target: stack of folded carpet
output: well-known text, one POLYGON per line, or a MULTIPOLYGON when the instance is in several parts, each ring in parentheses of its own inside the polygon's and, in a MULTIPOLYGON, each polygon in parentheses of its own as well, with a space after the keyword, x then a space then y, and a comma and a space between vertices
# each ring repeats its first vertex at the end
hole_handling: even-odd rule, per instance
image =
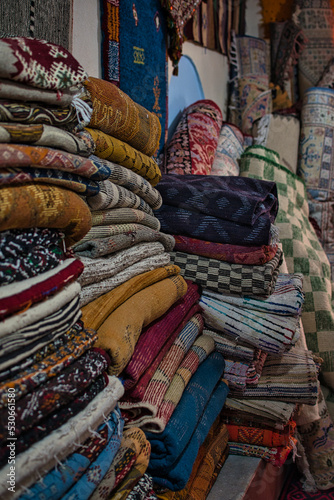
POLYGON ((85 325, 81 318, 79 278, 85 266, 73 256, 72 247, 91 229, 91 212, 82 197, 97 194, 99 188, 96 181, 105 178, 107 172, 88 158, 95 147, 88 134, 73 131, 82 126, 81 119, 90 109, 79 97, 81 85, 87 75, 75 59, 63 48, 41 40, 14 37, 0 40, 1 109, 0 254, 1 344, 0 348, 1 438, 0 456, 1 498, 32 497, 52 493, 62 499, 66 491, 76 495, 81 487, 91 491, 95 488, 89 477, 98 470, 103 475, 120 445, 124 421, 118 407, 118 402, 124 391, 119 378, 107 374, 111 359, 104 350, 95 346, 98 333, 85 325), (8 485, 9 459, 15 457, 15 479, 8 485), (66 481, 58 467, 61 460, 67 471, 66 481))

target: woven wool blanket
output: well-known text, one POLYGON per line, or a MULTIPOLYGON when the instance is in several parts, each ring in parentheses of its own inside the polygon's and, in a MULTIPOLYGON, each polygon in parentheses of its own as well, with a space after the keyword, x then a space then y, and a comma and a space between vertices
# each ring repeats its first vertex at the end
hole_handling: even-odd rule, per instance
POLYGON ((237 264, 256 265, 262 265, 274 258, 277 251, 277 245, 264 245, 257 247, 252 247, 211 242, 189 237, 182 235, 177 235, 173 234, 175 241, 174 250, 179 252, 191 254, 237 264))
POLYGON ((218 105, 211 100, 205 99, 195 102, 183 110, 182 114, 174 132, 167 146, 165 155, 166 169, 167 173, 179 175, 189 174, 196 175, 206 175, 210 174, 214 158, 218 143, 219 135, 222 124, 222 113, 218 105))
POLYGON ((198 214, 203 214, 227 221, 238 223, 247 226, 252 226, 261 218, 267 216, 272 224, 277 214, 278 207, 277 198, 277 188, 273 182, 262 181, 255 179, 245 179, 237 176, 169 175, 164 174, 157 187, 162 197, 163 204, 194 212, 198 214))
POLYGON ((1 122, 5 122, 27 124, 44 124, 61 128, 71 132, 77 127, 79 126, 79 123, 76 111, 73 106, 63 107, 51 107, 46 104, 40 103, 17 102, 7 99, 0 99, 0 118, 1 122))
POLYGON ((211 170, 210 175, 221 176, 239 176, 239 168, 238 161, 244 149, 244 138, 240 129, 234 125, 224 122, 220 130, 217 147, 214 158, 211 170))
MULTIPOLYGON (((123 392, 123 388, 121 382, 115 377, 109 377, 109 382, 106 388, 102 391, 79 413, 71 418, 64 424, 33 445, 27 450, 16 457, 16 464, 18 467, 18 473, 16 476, 16 494, 22 493, 26 488, 30 486, 40 479, 41 475, 44 475, 57 465, 58 461, 67 457, 70 453, 75 451, 104 422, 105 416, 115 409, 117 403, 123 392)), ((5 500, 12 498, 12 493, 9 494, 6 484, 6 468, 0 469, 0 489, 1 497, 5 500)))
MULTIPOLYGON (((52 269, 33 277, 17 283, 16 282, 0 288, 0 321, 8 317, 23 311, 35 304, 44 300, 48 297, 53 295, 69 284, 75 281, 83 271, 83 264, 77 259, 69 258, 58 264, 58 266, 52 269)), ((0 338, 4 335, 0 333, 0 338)))
POLYGON ((158 366, 146 388, 143 398, 139 402, 127 401, 125 396, 120 403, 120 407, 125 420, 125 427, 133 426, 142 427, 146 422, 146 420, 156 416, 160 405, 175 373, 196 339, 198 335, 200 335, 203 328, 203 320, 201 314, 198 313, 190 319, 185 326, 179 333, 166 354, 158 366))
POLYGON ((156 209, 160 207, 162 203, 161 195, 158 190, 151 185, 144 177, 119 164, 112 162, 108 160, 104 160, 92 154, 90 157, 96 163, 100 163, 105 164, 110 170, 109 180, 113 183, 121 186, 136 194, 146 202, 152 209, 156 209))
POLYGON ((143 242, 161 242, 164 246, 166 252, 170 252, 174 246, 174 239, 171 235, 158 231, 152 229, 146 226, 138 224, 136 230, 130 232, 126 230, 119 234, 109 237, 91 239, 75 246, 75 254, 80 258, 81 256, 85 257, 96 258, 102 257, 136 245, 143 242))
POLYGON ((303 275, 299 273, 290 274, 286 273, 279 273, 273 293, 267 298, 240 296, 217 293, 210 290, 204 290, 201 297, 207 297, 223 301, 238 307, 286 316, 300 316, 304 302, 303 283, 303 275))
MULTIPOLYGON (((104 373, 99 376, 82 392, 77 396, 67 405, 53 412, 18 437, 16 441, 16 452, 18 454, 23 452, 46 437, 66 423, 71 417, 73 417, 83 410, 94 398, 108 386, 108 376, 104 373)), ((0 463, 3 464, 8 462, 8 447, 4 444, 0 449, 0 463)))
POLYGON ((60 229, 65 235, 65 241, 66 245, 70 246, 81 239, 88 232, 91 227, 91 212, 83 199, 76 193, 70 190, 56 186, 44 184, 34 184, 28 183, 22 186, 4 187, 0 188, 0 230, 3 231, 10 229, 22 229, 36 227, 47 227, 60 229))
POLYGON ((155 211, 155 216, 159 219, 161 226, 161 230, 169 234, 177 234, 215 243, 220 243, 244 246, 252 246, 273 245, 277 244, 277 230, 268 217, 264 216, 258 219, 253 226, 249 226, 239 223, 221 219, 213 216, 199 213, 198 212, 163 204, 162 207, 155 211))
MULTIPOLYGON (((85 130, 90 134, 96 146, 95 155, 99 157, 119 164, 140 175, 149 182, 152 186, 156 186, 161 178, 161 172, 159 167, 155 160, 149 156, 141 152, 127 143, 118 139, 99 130, 87 127, 85 130)), ((1 115, 1 104, 0 106, 0 117, 1 115)))
MULTIPOLYGON (((14 361, 14 365, 6 367, 1 366, 4 359, 1 355, 0 360, 0 381, 2 382, 16 378, 19 373, 29 370, 32 365, 42 362, 46 357, 54 355, 59 350, 63 349, 68 344, 74 347, 75 343, 72 343, 73 339, 78 335, 78 344, 81 344, 81 337, 86 333, 82 333, 83 327, 79 320, 74 326, 66 331, 66 333, 60 336, 34 352, 27 352, 26 356, 21 360, 14 361)), ((18 353, 17 351, 13 354, 14 360, 18 353)))
MULTIPOLYGON (((50 125, 35 123, 37 124, 31 124, 7 122, 0 124, 0 143, 15 143, 52 148, 58 150, 63 150, 72 154, 87 157, 93 153, 95 149, 94 143, 90 135, 85 131, 81 131, 76 133, 72 133, 58 127, 50 125)), ((1 95, 1 87, 2 83, 0 81, 0 97, 1 95)))
POLYGON ((92 210, 102 210, 121 207, 126 208, 132 208, 141 210, 153 216, 153 210, 142 198, 123 186, 118 185, 109 180, 107 180, 98 182, 99 188, 99 193, 95 196, 87 200, 88 204, 92 210))
POLYGON ((221 293, 227 293, 267 297, 271 295, 274 291, 279 271, 279 267, 282 261, 282 251, 278 249, 274 258, 268 262, 261 266, 257 266, 234 264, 180 252, 170 251, 171 262, 180 267, 182 276, 186 279, 197 282, 204 289, 209 289, 221 293))
POLYGON ((77 88, 62 89, 61 91, 43 88, 34 87, 28 84, 17 82, 13 80, 0 78, 0 99, 6 99, 14 101, 33 102, 45 103, 51 106, 63 107, 67 107, 71 105, 75 96, 78 92, 77 88))
POLYGON ((69 289, 60 291, 61 297, 55 296, 43 303, 28 309, 29 315, 23 313, 25 317, 22 320, 21 316, 13 316, 3 321, 2 326, 5 333, 1 340, 1 346, 0 350, 1 360, 1 368, 5 368, 13 363, 13 358, 18 362, 22 355, 22 351, 26 350, 26 354, 31 353, 36 351, 37 346, 47 343, 63 334, 71 328, 79 319, 81 315, 79 304, 79 289, 70 285, 69 289), (55 312, 49 314, 49 301, 51 308, 56 307, 55 312), (16 328, 24 323, 28 323, 20 329, 16 328), (65 305, 57 307, 62 301, 65 305), (40 315, 42 319, 34 319, 40 315), (70 295, 74 295, 72 299, 70 295))
POLYGON ((170 258, 169 253, 164 251, 164 252, 140 260, 140 261, 128 266, 123 270, 111 277, 96 283, 93 283, 82 288, 80 295, 80 302, 81 306, 85 305, 90 302, 116 288, 133 277, 144 273, 170 264, 170 258))
POLYGON ((249 418, 253 418, 255 420, 260 418, 262 423, 277 428, 281 428, 286 425, 295 413, 297 407, 295 403, 291 403, 266 399, 258 399, 252 398, 246 399, 242 399, 235 397, 228 397, 225 402, 224 410, 231 410, 239 415, 244 415, 249 418))
MULTIPOLYGON (((106 422, 99 426, 96 432, 97 434, 87 439, 75 452, 71 454, 55 468, 43 477, 43 481, 38 481, 29 488, 27 492, 19 497, 23 500, 32 496, 39 497, 47 495, 51 489, 54 498, 65 498, 69 493, 81 486, 87 474, 91 473, 91 468, 96 467, 100 474, 100 478, 102 478, 103 471, 107 465, 108 461, 103 459, 105 453, 109 453, 111 459, 115 456, 120 443, 123 424, 122 418, 117 407, 106 419, 106 422)), ((90 490, 89 485, 85 484, 87 493, 90 490)), ((96 488, 96 481, 94 485, 96 488)))
POLYGON ((92 102, 93 108, 93 112, 89 123, 89 127, 98 129, 105 133, 123 141, 144 154, 148 156, 152 156, 158 148, 161 132, 161 127, 159 119, 154 113, 150 112, 142 106, 136 103, 125 93, 112 83, 91 76, 83 83, 92 102))
POLYGON ((295 437, 296 427, 296 423, 292 421, 282 430, 275 430, 267 428, 261 428, 254 426, 250 426, 231 424, 227 423, 226 425, 229 435, 229 440, 233 442, 245 443, 268 447, 288 446, 290 443, 290 438, 295 437))
MULTIPOLYGON (((15 434, 16 438, 23 432, 29 429, 35 424, 52 412, 71 401, 79 392, 83 390, 96 378, 103 372, 107 370, 110 360, 104 350, 93 347, 85 353, 70 365, 62 370, 56 377, 50 379, 39 387, 16 401, 15 408, 15 419, 16 423, 15 434)), ((3 439, 8 426, 6 415, 8 416, 8 409, 3 407, 0 411, 0 419, 3 431, 0 432, 1 439, 3 439)))
POLYGON ((100 210, 92 211, 92 226, 98 226, 114 224, 121 223, 125 224, 128 223, 138 223, 149 227, 155 230, 160 230, 160 223, 158 219, 154 216, 152 216, 140 210, 129 208, 114 208, 107 210, 100 210))
POLYGON ((0 152, 1 168, 12 167, 33 167, 41 169, 54 169, 63 171, 89 178, 96 181, 109 178, 110 170, 107 165, 102 165, 98 162, 94 162, 92 159, 76 154, 69 153, 60 149, 52 149, 47 147, 25 144, 16 144, 0 143, 0 152))
POLYGON ((1 286, 30 278, 47 271, 57 266, 65 258, 63 244, 63 234, 58 230, 46 228, 43 229, 35 228, 24 230, 10 230, 1 232, 0 237, 0 284, 1 286))
POLYGON ((150 243, 142 243, 99 259, 94 259, 87 257, 79 257, 84 266, 82 274, 78 277, 78 281, 82 287, 83 287, 92 283, 97 283, 113 276, 146 257, 162 254, 165 250, 161 242, 152 242, 150 243))
POLYGON ((296 448, 297 444, 297 439, 292 437, 290 439, 290 444, 286 446, 276 447, 271 447, 261 446, 256 444, 242 443, 237 442, 229 441, 229 451, 230 455, 237 455, 254 457, 259 458, 271 463, 275 466, 279 467, 283 466, 291 453, 296 448))
POLYGON ((164 346, 173 336, 172 343, 180 331, 185 326, 184 321, 189 321, 188 315, 200 298, 198 287, 195 283, 187 282, 187 292, 163 315, 154 322, 143 329, 136 345, 136 348, 129 362, 121 374, 126 393, 131 389, 137 385, 138 380, 141 376, 151 365, 164 348, 164 346))
POLYGON ((0 168, 0 186, 16 186, 24 184, 27 182, 49 184, 59 186, 63 188, 69 189, 83 196, 95 196, 99 193, 100 185, 96 182, 81 176, 60 170, 47 169, 43 169, 27 167, 22 168, 8 167, 6 168, 0 168))
POLYGON ((158 408, 156 417, 148 418, 142 427, 147 432, 159 433, 163 432, 180 400, 187 385, 199 366, 215 349, 215 344, 213 339, 206 335, 199 335, 195 340, 193 344, 176 371, 172 379, 158 408))
MULTIPOLYGON (((92 240, 96 240, 102 238, 107 238, 120 235, 133 233, 146 227, 148 227, 144 225, 135 223, 121 223, 117 224, 114 224, 98 226, 93 226, 81 240, 77 244, 73 245, 74 251, 83 244, 92 240)), ((155 230, 148 228, 147 230, 150 232, 155 230)))
POLYGON ((271 152, 260 146, 251 146, 242 156, 240 160, 240 176, 274 180, 277 184, 279 207, 276 224, 280 232, 280 239, 287 267, 289 273, 303 273, 303 291, 305 295, 304 306, 302 312, 302 320, 308 348, 325 360, 322 366, 322 375, 326 384, 332 387, 334 383, 333 370, 334 353, 333 348, 334 314, 332 304, 332 287, 329 261, 312 225, 309 220, 309 210, 306 189, 303 180, 278 163, 269 159, 271 152))
POLYGON ((66 49, 56 44, 41 40, 28 37, 1 38, 0 49, 2 64, 0 72, 0 77, 24 83, 38 88, 51 89, 59 89, 68 88, 79 85, 87 78, 87 73, 71 53, 66 49), (62 68, 62 73, 59 75, 59 63, 62 68))
MULTIPOLYGON (((186 395, 192 382, 189 383, 178 405, 178 406, 161 436, 160 443, 164 446, 167 442, 166 432, 170 429, 171 424, 174 420, 178 408, 183 409, 183 426, 187 415, 187 420, 192 420, 194 426, 194 420, 198 419, 193 429, 191 436, 187 437, 187 432, 181 437, 179 432, 176 427, 170 432, 168 441, 178 440, 173 451, 170 455, 166 456, 164 452, 159 453, 159 440, 156 433, 153 439, 149 433, 147 437, 151 443, 152 451, 148 471, 152 476, 155 483, 175 491, 179 490, 185 487, 190 477, 191 471, 200 447, 203 443, 210 429, 222 408, 228 392, 228 386, 222 379, 215 384, 206 402, 205 408, 202 408, 203 415, 189 419, 189 404, 186 395), (183 403, 186 399, 188 410, 183 408, 183 403), (164 461, 166 465, 163 466, 164 461)), ((205 366, 213 356, 218 355, 218 353, 213 353, 202 364, 192 378, 195 379, 197 374, 201 373, 201 368, 205 366)), ((191 399, 196 400, 198 396, 192 395, 191 399)), ((194 407, 192 411, 196 411, 194 407)))
POLYGON ((222 299, 219 300, 201 295, 200 305, 203 310, 204 320, 206 325, 233 337, 241 340, 254 346, 268 353, 279 355, 290 349, 297 341, 299 337, 299 324, 300 318, 293 316, 284 316, 271 313, 248 309, 230 304, 222 299))
POLYGON ((235 339, 221 331, 216 330, 209 328, 205 325, 203 333, 212 337, 215 342, 216 350, 222 353, 225 357, 242 359, 246 361, 252 361, 256 359, 257 355, 258 349, 245 343, 240 339, 235 339))
POLYGON ((123 431, 121 443, 112 463, 104 477, 98 484, 96 489, 91 496, 91 500, 101 500, 112 493, 113 491, 120 483, 130 471, 141 451, 147 447, 148 443, 144 432, 138 428, 133 428, 129 429, 124 429, 123 431))
POLYGON ((18 399, 53 377, 57 376, 61 371, 72 363, 77 359, 93 345, 98 335, 94 330, 84 329, 81 334, 76 336, 76 344, 67 344, 62 347, 60 347, 58 351, 20 373, 18 377, 3 381, 0 387, 0 407, 8 406, 8 389, 12 387, 15 391, 15 397, 18 399))
POLYGON ((160 267, 129 279, 121 285, 91 302, 82 308, 82 319, 85 325, 94 329, 97 330, 110 314, 129 298, 139 291, 169 276, 179 275, 180 270, 177 266, 169 265, 168 266, 160 267))
POLYGON ((122 304, 113 312, 111 313, 97 330, 98 334, 98 338, 95 345, 105 350, 110 356, 111 360, 111 364, 108 370, 111 375, 119 375, 130 360, 142 329, 163 314, 180 298, 187 292, 187 284, 181 275, 175 275, 164 279, 136 293, 122 304))

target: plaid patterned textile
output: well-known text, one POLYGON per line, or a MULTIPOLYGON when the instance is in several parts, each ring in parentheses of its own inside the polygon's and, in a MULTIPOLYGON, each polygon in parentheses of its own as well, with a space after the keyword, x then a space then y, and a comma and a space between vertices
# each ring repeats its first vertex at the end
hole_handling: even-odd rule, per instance
POLYGON ((267 149, 260 146, 252 146, 245 151, 240 160, 240 175, 260 178, 275 181, 278 189, 279 209, 275 223, 279 229, 280 239, 289 273, 303 273, 305 300, 302 315, 302 320, 308 348, 323 359, 322 374, 326 383, 333 388, 334 384, 334 346, 333 342, 334 322, 334 313, 332 303, 332 286, 330 276, 330 267, 328 259, 308 218, 309 213, 306 189, 304 182, 300 178, 278 163, 268 159, 267 149))

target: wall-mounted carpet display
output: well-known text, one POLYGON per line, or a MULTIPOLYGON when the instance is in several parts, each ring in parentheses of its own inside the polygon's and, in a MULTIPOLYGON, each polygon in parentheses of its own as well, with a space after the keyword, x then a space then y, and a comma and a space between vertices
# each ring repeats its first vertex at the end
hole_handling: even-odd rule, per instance
POLYGON ((71 50, 72 40, 72 27, 73 9, 72 0, 12 0, 9 2, 1 2, 0 9, 0 37, 22 36, 27 37, 33 37, 46 40, 58 44, 67 49, 71 50))
POLYGON ((127 0, 100 0, 101 14, 102 56, 102 78, 115 84, 137 103, 154 113, 159 117, 162 132, 159 147, 157 153, 161 152, 167 138, 167 90, 168 86, 167 71, 167 50, 166 46, 167 38, 166 17, 158 0, 151 0, 144 2, 135 2, 127 0))

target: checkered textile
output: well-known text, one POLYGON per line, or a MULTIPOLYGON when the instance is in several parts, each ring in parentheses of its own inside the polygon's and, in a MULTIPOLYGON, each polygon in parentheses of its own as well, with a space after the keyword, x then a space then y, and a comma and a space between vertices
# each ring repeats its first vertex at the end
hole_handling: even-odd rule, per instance
POLYGON ((309 212, 305 183, 300 178, 278 163, 268 159, 267 150, 261 146, 251 146, 245 151, 240 160, 240 175, 259 178, 276 182, 278 191, 279 209, 275 223, 279 229, 279 235, 289 273, 303 273, 303 278, 305 298, 302 314, 302 320, 308 348, 323 358, 322 373, 325 381, 330 387, 334 388, 334 313, 332 303, 332 286, 330 276, 331 271, 328 259, 308 218, 309 212))
POLYGON ((205 289, 210 289, 222 293, 236 293, 246 295, 265 296, 269 296, 274 290, 278 275, 278 269, 281 263, 282 253, 280 249, 278 249, 274 258, 264 265, 251 265, 231 264, 226 262, 181 252, 170 252, 171 262, 180 267, 182 276, 186 279, 193 281, 201 285, 205 289))

